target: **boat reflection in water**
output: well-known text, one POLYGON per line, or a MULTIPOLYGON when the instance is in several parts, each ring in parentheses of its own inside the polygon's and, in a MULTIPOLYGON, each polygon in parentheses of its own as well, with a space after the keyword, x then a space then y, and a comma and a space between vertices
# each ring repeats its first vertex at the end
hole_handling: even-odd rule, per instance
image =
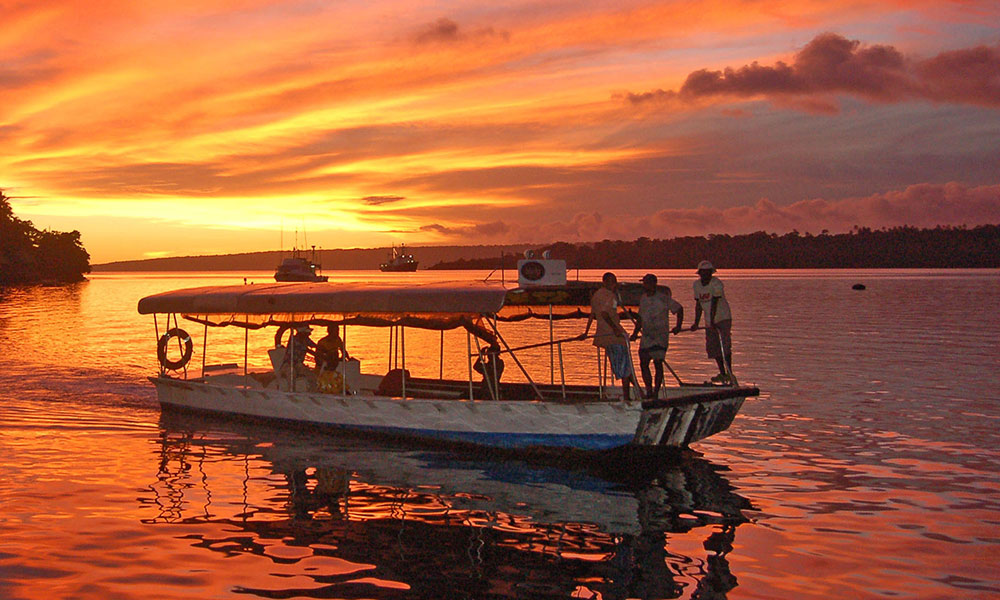
POLYGON ((426 597, 500 598, 722 598, 738 584, 726 558, 750 502, 735 493, 717 466, 692 455, 667 464, 654 460, 648 470, 638 463, 624 479, 620 468, 607 470, 619 474, 607 479, 599 464, 586 467, 473 457, 361 439, 216 420, 164 411, 161 420, 161 459, 158 476, 141 501, 153 510, 152 524, 181 524, 192 545, 227 557, 255 555, 267 561, 248 577, 234 573, 238 592, 268 597, 377 598, 426 597))

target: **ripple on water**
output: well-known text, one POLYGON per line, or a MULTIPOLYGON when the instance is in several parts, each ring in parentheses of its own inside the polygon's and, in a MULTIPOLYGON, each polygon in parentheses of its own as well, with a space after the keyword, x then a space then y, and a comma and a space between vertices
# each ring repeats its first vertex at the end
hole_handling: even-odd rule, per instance
MULTIPOLYGON (((171 278, 99 280, 66 290, 39 289, 5 295, 0 303, 0 586, 14 598, 197 598, 233 596, 418 598, 463 593, 470 597, 650 597, 811 598, 892 596, 922 599, 1000 595, 994 552, 1000 545, 996 369, 998 274, 937 277, 916 273, 878 274, 863 297, 848 290, 856 275, 770 273, 725 279, 737 321, 734 334, 737 373, 762 387, 762 397, 748 402, 728 432, 698 445, 701 461, 663 473, 655 483, 611 482, 580 472, 474 461, 445 453, 424 453, 294 432, 162 421, 146 376, 155 371, 153 325, 134 311, 138 297, 166 289, 221 282, 171 278)), ((714 367, 703 356, 703 336, 679 335, 671 342, 670 361, 686 379, 702 377, 714 367)), ((384 351, 385 338, 350 334, 349 342, 366 361, 384 351)), ((680 300, 689 306, 690 273, 663 273, 680 300)), ((212 330, 224 353, 242 356, 243 341, 212 330)), ((556 334, 578 332, 580 323, 559 323, 556 334)), ((527 357, 545 371, 547 352, 527 357)))

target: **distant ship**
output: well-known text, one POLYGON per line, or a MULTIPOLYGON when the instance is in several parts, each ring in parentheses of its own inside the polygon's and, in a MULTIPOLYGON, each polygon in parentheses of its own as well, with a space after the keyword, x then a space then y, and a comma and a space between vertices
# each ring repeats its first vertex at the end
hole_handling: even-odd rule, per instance
POLYGON ((413 272, 417 270, 418 262, 414 258, 412 254, 406 254, 404 251, 404 245, 401 244, 399 249, 393 246, 389 255, 388 261, 380 264, 380 270, 384 272, 413 272))
POLYGON ((297 248, 293 248, 293 257, 285 258, 282 262, 276 269, 274 279, 279 282, 328 282, 328 276, 317 275, 316 271, 322 267, 315 262, 315 246, 313 246, 312 253, 312 260, 309 260, 304 257, 300 256, 300 252, 297 248))

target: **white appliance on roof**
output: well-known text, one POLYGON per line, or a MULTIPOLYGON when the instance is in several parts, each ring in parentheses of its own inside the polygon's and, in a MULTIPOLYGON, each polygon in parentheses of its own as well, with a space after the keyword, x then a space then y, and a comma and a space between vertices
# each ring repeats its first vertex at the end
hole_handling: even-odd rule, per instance
POLYGON ((544 251, 542 259, 535 259, 533 250, 526 250, 525 258, 518 261, 518 283, 520 287, 566 285, 567 279, 565 260, 550 258, 549 251, 544 251))

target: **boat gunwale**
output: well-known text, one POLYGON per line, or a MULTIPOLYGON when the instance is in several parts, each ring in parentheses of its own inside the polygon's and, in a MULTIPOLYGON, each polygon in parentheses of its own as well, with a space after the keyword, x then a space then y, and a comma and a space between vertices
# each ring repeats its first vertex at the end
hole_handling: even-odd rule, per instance
MULTIPOLYGON (((596 394, 600 386, 584 384, 566 384, 566 391, 577 396, 573 398, 560 398, 561 385, 557 384, 536 384, 541 390, 554 392, 552 396, 541 399, 503 396, 498 400, 486 396, 479 398, 436 396, 401 396, 377 394, 370 396, 365 395, 329 393, 303 390, 297 391, 242 386, 210 381, 213 376, 185 379, 172 377, 168 375, 148 376, 151 382, 161 381, 187 389, 194 385, 259 392, 304 395, 342 399, 347 398, 362 400, 413 402, 458 402, 523 404, 528 402, 574 406, 602 405, 621 405, 627 408, 639 408, 643 410, 679 407, 700 403, 725 400, 740 397, 744 398, 759 396, 759 388, 752 386, 742 386, 726 387, 714 385, 696 386, 690 385, 685 388, 704 388, 680 397, 625 402, 622 398, 578 397, 582 394, 596 394)), ((442 391, 449 389, 464 391, 468 389, 468 381, 428 378, 408 378, 407 392, 425 391, 427 385, 438 385, 442 391)), ((501 385, 530 389, 530 383, 510 382, 501 385)))

